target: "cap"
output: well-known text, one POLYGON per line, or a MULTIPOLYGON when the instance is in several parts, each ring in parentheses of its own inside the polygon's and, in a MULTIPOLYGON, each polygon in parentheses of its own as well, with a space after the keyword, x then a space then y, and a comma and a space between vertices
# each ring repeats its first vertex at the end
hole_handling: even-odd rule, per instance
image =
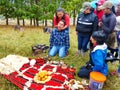
POLYGON ((110 10, 113 6, 113 3, 110 1, 105 1, 105 3, 101 6, 99 7, 102 9, 109 8, 110 10))
POLYGON ((91 6, 90 2, 84 2, 80 11, 83 12, 87 9, 90 8, 91 8, 91 6))

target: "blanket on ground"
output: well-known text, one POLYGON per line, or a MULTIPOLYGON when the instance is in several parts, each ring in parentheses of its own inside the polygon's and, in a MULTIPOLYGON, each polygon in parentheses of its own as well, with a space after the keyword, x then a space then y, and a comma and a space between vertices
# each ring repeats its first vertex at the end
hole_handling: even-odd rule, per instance
MULTIPOLYGON (((65 89, 67 90, 67 86, 64 84, 69 81, 69 80, 74 78, 74 73, 72 70, 71 72, 69 68, 65 69, 62 69, 59 65, 49 64, 45 62, 47 61, 41 58, 38 58, 34 59, 36 61, 34 65, 31 66, 30 63, 31 60, 34 60, 29 58, 27 59, 30 61, 24 62, 24 63, 19 70, 17 69, 14 70, 9 73, 5 74, 0 72, 1 75, 8 80, 23 90, 65 90, 65 89), (52 75, 52 76, 51 80, 50 80, 45 83, 38 83, 34 82, 33 77, 34 79, 35 74, 39 72, 40 71, 42 70, 45 70, 55 72, 52 75)), ((11 67, 14 68, 14 66, 11 67)))

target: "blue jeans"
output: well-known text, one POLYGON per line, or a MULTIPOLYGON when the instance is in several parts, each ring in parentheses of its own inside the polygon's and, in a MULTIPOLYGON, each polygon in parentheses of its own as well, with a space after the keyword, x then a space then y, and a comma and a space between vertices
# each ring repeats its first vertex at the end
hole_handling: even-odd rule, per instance
POLYGON ((58 52, 59 56, 60 57, 62 58, 66 56, 65 46, 53 46, 49 53, 49 56, 55 56, 58 52))
POLYGON ((87 51, 87 47, 88 43, 90 40, 90 35, 85 35, 87 36, 83 35, 81 35, 78 31, 78 50, 83 50, 83 52, 86 52, 87 51))

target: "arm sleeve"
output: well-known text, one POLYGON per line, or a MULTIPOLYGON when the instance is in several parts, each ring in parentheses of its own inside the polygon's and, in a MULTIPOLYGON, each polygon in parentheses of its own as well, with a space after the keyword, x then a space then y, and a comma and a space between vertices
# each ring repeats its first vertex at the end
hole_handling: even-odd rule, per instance
POLYGON ((54 28, 57 24, 56 20, 56 16, 54 16, 53 21, 54 26, 53 24, 54 28))
POLYGON ((96 15, 93 23, 93 32, 98 30, 98 17, 96 15))
POLYGON ((76 27, 76 31, 79 31, 77 30, 78 22, 78 16, 77 18, 77 22, 76 27))
POLYGON ((69 15, 66 14, 65 17, 66 26, 69 27, 70 25, 70 19, 69 15))
POLYGON ((102 53, 103 52, 97 51, 96 50, 95 55, 93 62, 94 64, 93 71, 101 71, 103 69, 104 63, 104 57, 102 53), (98 57, 99 57, 99 58, 98 59, 98 57))
POLYGON ((109 34, 114 30, 116 23, 116 18, 114 18, 112 17, 110 21, 109 19, 109 26, 105 26, 103 23, 102 28, 103 29, 105 33, 109 34))

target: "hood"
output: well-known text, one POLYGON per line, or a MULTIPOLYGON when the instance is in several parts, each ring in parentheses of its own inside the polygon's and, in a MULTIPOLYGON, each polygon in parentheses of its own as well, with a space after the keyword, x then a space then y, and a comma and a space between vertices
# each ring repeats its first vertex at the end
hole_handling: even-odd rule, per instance
POLYGON ((103 50, 107 49, 107 45, 105 43, 102 45, 98 45, 91 51, 94 52, 99 49, 103 50))

